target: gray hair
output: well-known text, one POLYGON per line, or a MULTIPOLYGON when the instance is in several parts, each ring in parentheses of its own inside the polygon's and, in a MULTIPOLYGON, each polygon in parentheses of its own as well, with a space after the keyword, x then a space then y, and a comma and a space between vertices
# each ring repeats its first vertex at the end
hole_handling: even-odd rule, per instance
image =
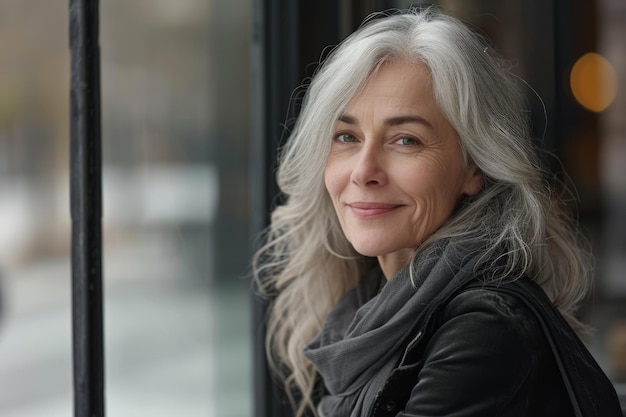
POLYGON ((313 394, 318 374, 303 354, 303 349, 318 332, 327 314, 342 295, 355 284, 365 265, 365 258, 357 254, 343 235, 324 184, 323 175, 335 124, 343 110, 383 62, 394 59, 425 63, 430 69, 435 97, 440 109, 457 132, 466 163, 475 165, 483 172, 484 184, 482 191, 463 202, 448 221, 415 250, 426 251, 438 240, 450 237, 488 242, 483 271, 493 270, 487 263, 504 248, 506 267, 489 278, 495 280, 526 275, 541 285, 563 315, 575 327, 581 327, 575 315, 590 286, 590 258, 581 245, 576 228, 563 211, 562 202, 547 183, 529 128, 529 118, 517 79, 486 41, 458 20, 431 8, 421 11, 413 10, 372 19, 333 50, 315 74, 305 96, 301 113, 281 154, 277 180, 287 201, 273 212, 266 243, 257 253, 253 262, 254 274, 263 292, 272 296, 267 341, 270 363, 284 378, 287 392, 298 391, 296 416, 302 416, 308 409, 314 413, 313 394))

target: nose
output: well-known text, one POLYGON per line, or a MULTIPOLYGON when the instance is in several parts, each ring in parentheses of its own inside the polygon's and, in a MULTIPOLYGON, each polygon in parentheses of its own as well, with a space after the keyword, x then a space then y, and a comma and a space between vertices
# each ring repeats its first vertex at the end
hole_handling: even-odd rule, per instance
POLYGON ((351 181, 359 185, 371 187, 384 185, 387 181, 387 176, 384 167, 382 151, 377 144, 371 143, 364 145, 355 156, 356 156, 355 164, 351 174, 351 181))

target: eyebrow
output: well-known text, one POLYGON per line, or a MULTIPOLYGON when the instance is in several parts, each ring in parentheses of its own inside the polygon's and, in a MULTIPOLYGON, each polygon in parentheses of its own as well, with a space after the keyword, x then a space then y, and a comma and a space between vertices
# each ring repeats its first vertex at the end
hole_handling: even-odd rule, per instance
MULTIPOLYGON (((404 124, 411 124, 409 123, 425 125, 430 128, 433 128, 433 126, 429 121, 422 117, 417 115, 408 115, 404 116, 396 116, 385 119, 384 124, 388 126, 396 126, 404 124)), ((342 114, 337 120, 348 124, 355 125, 359 123, 357 118, 347 114, 342 114)))

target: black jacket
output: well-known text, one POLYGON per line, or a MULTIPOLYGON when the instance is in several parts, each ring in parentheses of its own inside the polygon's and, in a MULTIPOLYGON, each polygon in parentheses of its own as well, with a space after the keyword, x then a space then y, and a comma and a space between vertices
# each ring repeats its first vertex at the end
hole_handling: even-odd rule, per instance
POLYGON ((568 416, 617 417, 622 415, 614 388, 582 343, 538 286, 526 279, 498 287, 481 285, 475 281, 442 297, 440 303, 433 305, 416 328, 414 338, 408 345, 401 362, 388 379, 374 401, 369 416, 423 417, 430 416, 464 417, 475 416, 522 416, 543 417, 568 416), (568 391, 574 392, 579 403, 572 405, 568 391), (551 345, 559 352, 556 358, 551 345), (567 377, 565 383, 560 367, 567 377))

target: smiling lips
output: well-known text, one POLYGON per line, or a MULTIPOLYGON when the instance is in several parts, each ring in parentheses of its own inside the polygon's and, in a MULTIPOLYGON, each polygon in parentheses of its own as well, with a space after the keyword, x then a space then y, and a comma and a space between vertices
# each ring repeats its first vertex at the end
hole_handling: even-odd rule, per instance
POLYGON ((356 216, 360 218, 369 218, 378 216, 386 214, 402 206, 397 204, 378 203, 368 202, 355 202, 353 203, 349 203, 348 205, 356 216))

